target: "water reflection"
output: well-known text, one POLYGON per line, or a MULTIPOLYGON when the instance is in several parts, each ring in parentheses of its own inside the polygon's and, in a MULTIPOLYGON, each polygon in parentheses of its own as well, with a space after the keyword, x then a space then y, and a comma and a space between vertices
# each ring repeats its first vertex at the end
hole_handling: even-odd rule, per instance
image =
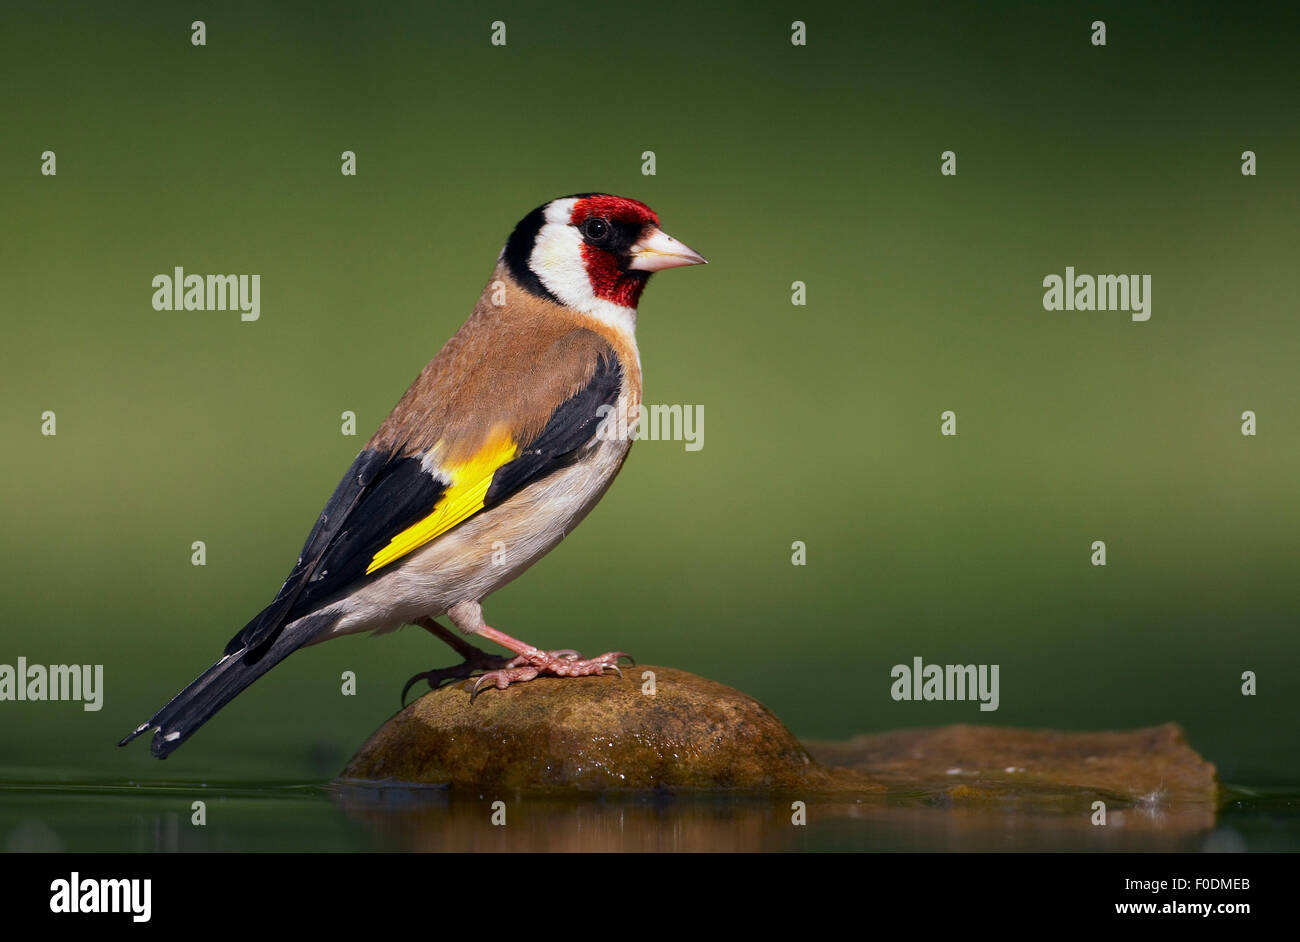
POLYGON ((620 851, 641 852, 774 851, 1221 851, 1294 849, 1300 842, 1300 805, 1293 793, 1231 801, 1217 817, 1213 808, 1199 804, 1112 805, 1104 827, 1093 826, 1088 804, 1071 799, 1046 803, 1013 799, 963 801, 943 792, 898 792, 860 799, 805 799, 806 824, 794 823, 796 797, 607 795, 575 799, 545 798, 514 794, 464 794, 432 789, 322 785, 260 787, 172 785, 141 786, 0 786, 0 848, 12 852, 72 851, 185 852, 226 851, 620 851), (206 804, 206 825, 195 826, 191 803, 200 796, 206 804), (503 802, 504 824, 493 824, 494 802, 503 802))
POLYGON ((1198 850, 1215 821, 1213 809, 1204 806, 1118 809, 1110 812, 1106 827, 1093 826, 1087 808, 1060 807, 1046 810, 1017 802, 956 806, 939 796, 916 795, 856 800, 806 800, 803 825, 795 823, 799 813, 793 795, 780 798, 610 795, 577 800, 503 795, 465 795, 430 789, 340 786, 333 790, 335 800, 349 818, 361 824, 377 844, 394 850, 447 852, 520 851, 678 852, 839 850, 854 851, 1126 850, 1169 851, 1198 850))

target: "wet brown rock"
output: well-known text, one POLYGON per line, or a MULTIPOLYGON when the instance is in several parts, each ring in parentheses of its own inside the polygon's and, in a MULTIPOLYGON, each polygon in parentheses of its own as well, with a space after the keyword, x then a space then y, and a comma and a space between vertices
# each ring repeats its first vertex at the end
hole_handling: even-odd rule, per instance
POLYGON ((640 668, 615 676, 574 679, 542 678, 501 691, 489 688, 472 702, 465 685, 453 685, 425 695, 395 716, 372 736, 340 776, 343 783, 451 786, 455 790, 587 793, 611 790, 689 792, 792 792, 798 797, 855 802, 883 798, 956 808, 1019 809, 1073 815, 1099 798, 1112 808, 1178 809, 1201 826, 1212 820, 1219 792, 1215 769, 1190 747, 1176 724, 1120 732, 1071 732, 960 725, 865 735, 841 742, 798 742, 773 714, 752 698, 725 685, 669 667, 640 668), (642 693, 642 670, 655 671, 656 695, 642 693))
POLYGON ((1072 806, 1091 798, 1150 806, 1197 804, 1213 807, 1219 798, 1216 768, 1189 746, 1180 727, 1173 723, 1131 731, 1073 732, 962 725, 864 735, 842 742, 808 742, 811 755, 822 763, 864 771, 894 791, 916 790, 944 796, 954 804, 1019 799, 1038 804, 1072 806))
POLYGON ((423 696, 396 715, 370 738, 341 774, 344 782, 395 782, 534 791, 665 790, 842 790, 879 791, 878 787, 858 772, 834 773, 821 768, 775 716, 753 698, 720 683, 664 666, 629 669, 625 677, 541 678, 503 690, 487 689, 472 701, 464 684, 447 686, 423 696), (654 671, 656 694, 643 694, 641 675, 644 670, 654 671))

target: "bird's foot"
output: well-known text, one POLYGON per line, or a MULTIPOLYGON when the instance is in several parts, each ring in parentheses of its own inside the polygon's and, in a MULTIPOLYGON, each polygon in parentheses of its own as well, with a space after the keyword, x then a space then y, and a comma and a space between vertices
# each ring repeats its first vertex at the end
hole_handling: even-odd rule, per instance
POLYGON ((467 653, 463 662, 459 665, 417 673, 408 680, 402 690, 401 701, 404 707, 407 694, 412 686, 423 680, 427 681, 431 690, 436 690, 440 686, 448 682, 468 678, 478 671, 494 672, 500 669, 511 667, 516 657, 492 655, 467 645, 472 653, 467 653))
POLYGON ((489 671, 477 678, 472 691, 471 700, 489 685, 504 690, 511 684, 529 681, 542 674, 564 677, 593 676, 611 672, 623 676, 618 664, 620 658, 626 657, 634 664, 633 658, 625 652, 609 652, 590 659, 582 659, 578 651, 570 649, 548 652, 536 650, 516 656, 499 669, 489 671))

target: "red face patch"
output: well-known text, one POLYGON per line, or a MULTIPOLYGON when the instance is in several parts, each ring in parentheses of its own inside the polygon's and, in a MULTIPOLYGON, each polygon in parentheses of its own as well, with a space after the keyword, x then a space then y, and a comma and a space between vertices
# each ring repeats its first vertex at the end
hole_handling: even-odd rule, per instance
POLYGON ((624 271, 616 257, 609 252, 584 244, 582 248, 582 256, 593 294, 597 297, 625 307, 635 308, 648 279, 648 273, 640 271, 624 271))
POLYGON ((601 216, 613 221, 643 225, 648 223, 657 227, 660 223, 656 213, 640 201, 604 194, 581 198, 577 201, 572 212, 570 222, 575 225, 592 216, 601 216))
MULTIPOLYGON (((647 272, 625 270, 620 256, 613 251, 584 242, 581 247, 582 256, 594 296, 625 307, 635 308, 648 278, 647 272)), ((637 231, 646 226, 658 227, 658 216, 647 206, 639 201, 610 195, 599 194, 581 198, 576 203, 571 215, 571 224, 578 225, 593 217, 600 217, 619 227, 634 227, 637 231)))

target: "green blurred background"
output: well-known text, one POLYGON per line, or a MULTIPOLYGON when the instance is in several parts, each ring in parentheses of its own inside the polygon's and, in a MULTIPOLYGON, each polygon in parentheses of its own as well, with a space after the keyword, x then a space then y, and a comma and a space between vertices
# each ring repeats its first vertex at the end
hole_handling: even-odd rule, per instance
POLYGON ((0 779, 11 782, 324 781, 394 709, 407 676, 454 659, 421 631, 346 639, 299 653, 238 699, 165 765, 115 742, 189 681, 275 592, 337 478, 416 373, 468 314, 513 223, 541 201, 600 189, 644 200, 712 265, 656 277, 641 304, 639 336, 649 402, 704 405, 704 450, 642 441, 600 507, 564 545, 486 605, 490 623, 542 646, 625 651, 722 680, 758 697, 807 739, 960 721, 1091 730, 1178 721, 1229 782, 1294 783, 1299 775, 1295 568, 1300 530, 1296 275, 1300 90, 1291 15, 1183 4, 751 4, 717 7, 664 0, 654 4, 259 4, 6 4, 0 18, 3 351, 0 356, 5 522, 0 531, 0 663, 104 663, 105 707, 0 702, 0 779), (890 666, 920 655, 928 662, 1000 664, 1001 708, 890 700, 890 666), (1069 264, 1082 273, 1151 273, 1153 317, 1043 311, 1041 279, 1069 264), (172 271, 261 274, 263 314, 153 311, 151 278, 172 271), (957 412, 959 436, 941 438, 939 414, 957 412), (790 45, 791 20, 808 22, 808 46, 790 45), (1240 695, 1241 671, 1258 672, 1258 696, 1240 695), (488 44, 494 19, 508 23, 508 46, 488 44), (1107 542, 1108 566, 1090 566, 1091 541, 1107 542), (190 45, 191 20, 206 20, 207 47, 190 45), (1090 44, 1091 20, 1107 21, 1107 47, 1090 44), (940 153, 957 152, 958 176, 940 176, 940 153), (1259 176, 1240 175, 1244 149, 1257 151, 1259 176), (339 434, 343 410, 357 412, 358 437, 339 434), (40 436, 42 411, 57 412, 58 436, 40 436), (341 151, 356 151, 358 176, 340 175, 341 151), (791 281, 807 282, 807 306, 790 305, 791 281), (39 175, 45 149, 57 151, 57 177, 39 175), (1239 433, 1245 409, 1258 413, 1258 437, 1239 433), (358 673, 357 696, 340 695, 342 671, 358 673), (207 566, 190 565, 192 541, 207 542, 207 566), (791 566, 792 541, 807 542, 807 566, 791 566), (657 176, 641 175, 642 151, 657 152, 657 176))

